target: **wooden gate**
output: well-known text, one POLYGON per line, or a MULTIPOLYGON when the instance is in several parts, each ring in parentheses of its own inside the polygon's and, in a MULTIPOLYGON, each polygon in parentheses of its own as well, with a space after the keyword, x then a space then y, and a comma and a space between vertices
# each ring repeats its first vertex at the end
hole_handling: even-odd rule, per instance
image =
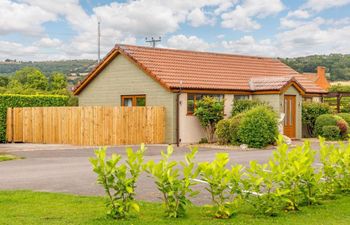
POLYGON ((84 145, 88 146, 103 145, 137 144, 144 143, 153 144, 160 143, 164 143, 165 117, 165 107, 116 107, 92 106, 90 107, 42 107, 20 108, 9 108, 7 112, 7 142, 37 143, 64 144, 84 145))

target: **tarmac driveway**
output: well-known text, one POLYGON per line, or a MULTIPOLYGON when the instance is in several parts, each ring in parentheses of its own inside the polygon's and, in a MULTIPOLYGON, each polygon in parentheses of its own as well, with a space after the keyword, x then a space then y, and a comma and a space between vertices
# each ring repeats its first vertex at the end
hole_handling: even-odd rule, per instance
MULTIPOLYGON (((96 182, 96 176, 93 172, 88 159, 93 156, 93 148, 85 148, 66 145, 45 145, 23 144, 0 144, 0 152, 6 152, 20 156, 25 157, 25 159, 19 160, 0 162, 0 189, 22 189, 39 191, 69 193, 83 195, 104 195, 104 191, 96 182)), ((235 163, 247 164, 252 160, 256 160, 259 162, 266 162, 272 154, 272 150, 257 150, 243 151, 223 150, 204 148, 200 148, 196 158, 197 162, 212 160, 217 152, 228 152, 231 157, 231 161, 235 163)), ((137 191, 137 198, 140 200, 155 201, 160 201, 161 196, 149 175, 143 173, 139 179, 137 191)), ((145 155, 145 161, 152 160, 156 161, 160 159, 160 151, 166 149, 166 146, 149 146, 145 155)), ((175 148, 173 158, 175 160, 183 160, 184 154, 189 150, 185 146, 179 148, 175 148)), ((208 203, 209 197, 205 190, 192 201, 197 204, 203 204, 208 203)), ((112 147, 108 149, 108 155, 113 152, 125 155, 125 147, 112 147)), ((203 186, 199 186, 198 189, 203 189, 203 186)))

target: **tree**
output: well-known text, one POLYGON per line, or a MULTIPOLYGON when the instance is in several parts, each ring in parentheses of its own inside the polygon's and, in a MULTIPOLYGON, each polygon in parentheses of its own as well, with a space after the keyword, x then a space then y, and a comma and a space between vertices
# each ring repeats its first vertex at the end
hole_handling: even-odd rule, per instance
POLYGON ((31 67, 26 67, 16 71, 16 72, 14 76, 12 78, 13 80, 17 80, 19 82, 23 85, 25 89, 29 89, 46 90, 48 89, 48 80, 46 76, 39 70, 37 68, 31 67))
POLYGON ((209 143, 213 142, 216 124, 221 120, 223 119, 224 101, 217 98, 213 97, 206 96, 201 100, 196 103, 196 108, 194 114, 199 120, 201 125, 205 128, 207 137, 209 143))
POLYGON ((59 72, 53 72, 50 78, 50 90, 59 90, 66 89, 67 87, 67 80, 64 74, 59 72))
POLYGON ((6 87, 7 86, 9 81, 8 77, 2 76, 0 76, 0 87, 6 87))

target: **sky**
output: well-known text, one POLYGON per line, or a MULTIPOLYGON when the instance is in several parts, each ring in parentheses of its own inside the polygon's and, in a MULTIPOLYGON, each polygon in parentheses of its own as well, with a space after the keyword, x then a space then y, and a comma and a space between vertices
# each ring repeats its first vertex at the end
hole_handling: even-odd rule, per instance
POLYGON ((97 59, 97 23, 101 22, 101 58, 117 43, 137 45, 150 45, 144 41, 146 37, 161 37, 162 41, 156 46, 161 47, 181 49, 274 57, 295 57, 315 54, 350 53, 350 0, 132 0, 79 0, 0 0, 0 60, 11 59, 26 61, 58 60, 69 59, 97 59))

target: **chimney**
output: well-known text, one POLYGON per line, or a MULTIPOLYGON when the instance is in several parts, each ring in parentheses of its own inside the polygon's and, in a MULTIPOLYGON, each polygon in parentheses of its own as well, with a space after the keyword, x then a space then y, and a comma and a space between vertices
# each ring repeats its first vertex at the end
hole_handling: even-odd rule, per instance
POLYGON ((325 73, 326 75, 326 68, 322 66, 317 66, 317 77, 323 79, 321 78, 326 78, 325 73))
POLYGON ((326 90, 328 90, 330 86, 330 83, 328 81, 326 77, 326 68, 322 66, 318 66, 317 69, 317 78, 316 83, 322 88, 326 90))

